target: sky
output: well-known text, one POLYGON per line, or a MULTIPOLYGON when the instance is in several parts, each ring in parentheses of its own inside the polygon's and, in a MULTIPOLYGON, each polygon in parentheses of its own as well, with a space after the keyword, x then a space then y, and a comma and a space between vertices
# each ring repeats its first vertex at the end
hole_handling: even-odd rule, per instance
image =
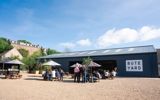
POLYGON ((137 46, 150 45, 154 45, 155 48, 160 48, 160 0, 0 0, 0 37, 4 37, 13 40, 28 40, 34 44, 38 44, 46 48, 50 48, 59 51, 63 52, 68 51, 79 51, 100 49, 115 48, 137 46))

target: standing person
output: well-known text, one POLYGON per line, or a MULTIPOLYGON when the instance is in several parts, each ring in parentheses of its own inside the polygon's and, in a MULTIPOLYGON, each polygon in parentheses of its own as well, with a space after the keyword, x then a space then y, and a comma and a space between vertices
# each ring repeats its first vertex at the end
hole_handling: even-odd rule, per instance
POLYGON ((60 71, 59 73, 58 69, 56 69, 56 77, 57 81, 60 81, 60 71))
POLYGON ((64 72, 61 68, 60 71, 60 80, 63 81, 64 72))
POLYGON ((74 82, 78 82, 78 75, 80 71, 79 67, 77 65, 74 69, 74 82))
POLYGON ((83 83, 87 82, 87 69, 86 71, 85 64, 82 68, 83 72, 82 70, 82 82, 85 82, 83 83))
POLYGON ((54 68, 52 71, 52 78, 55 79, 56 79, 56 72, 54 68))
POLYGON ((50 68, 48 72, 49 77, 48 80, 51 81, 52 81, 52 70, 50 68))
POLYGON ((49 80, 49 73, 47 68, 44 75, 44 80, 49 80))
POLYGON ((77 74, 77 82, 79 83, 80 82, 81 74, 81 70, 79 68, 79 72, 77 74))

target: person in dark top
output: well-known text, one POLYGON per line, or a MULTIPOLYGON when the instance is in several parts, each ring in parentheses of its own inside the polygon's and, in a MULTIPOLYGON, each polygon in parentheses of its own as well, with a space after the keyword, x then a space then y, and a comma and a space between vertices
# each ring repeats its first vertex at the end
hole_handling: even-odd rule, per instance
POLYGON ((52 81, 52 72, 51 68, 48 72, 48 80, 51 81, 52 81))
POLYGON ((74 69, 74 82, 78 82, 79 84, 80 80, 80 70, 78 66, 77 65, 74 69))
POLYGON ((49 74, 48 70, 46 70, 44 76, 44 80, 49 80, 49 74))
POLYGON ((64 72, 61 68, 60 71, 60 80, 63 81, 64 72))
POLYGON ((54 70, 56 71, 56 77, 57 81, 60 81, 60 73, 58 69, 54 70))

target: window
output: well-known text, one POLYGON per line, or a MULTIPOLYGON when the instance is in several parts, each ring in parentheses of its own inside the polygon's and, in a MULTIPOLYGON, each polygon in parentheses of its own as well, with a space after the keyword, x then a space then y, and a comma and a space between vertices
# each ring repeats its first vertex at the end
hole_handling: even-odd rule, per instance
POLYGON ((92 54, 96 52, 97 51, 92 51, 87 54, 92 54))
POLYGON ((106 53, 110 51, 111 50, 107 50, 103 51, 103 53, 106 53))
POLYGON ((122 51, 122 49, 118 49, 114 52, 118 52, 122 51))

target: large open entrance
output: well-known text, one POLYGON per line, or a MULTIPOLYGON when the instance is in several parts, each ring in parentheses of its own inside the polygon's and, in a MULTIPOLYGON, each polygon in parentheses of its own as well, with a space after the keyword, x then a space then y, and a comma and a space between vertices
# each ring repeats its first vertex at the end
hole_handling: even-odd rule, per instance
POLYGON ((99 61, 94 61, 101 65, 100 69, 105 70, 107 70, 112 71, 116 66, 117 68, 117 64, 116 60, 97 60, 99 61))

